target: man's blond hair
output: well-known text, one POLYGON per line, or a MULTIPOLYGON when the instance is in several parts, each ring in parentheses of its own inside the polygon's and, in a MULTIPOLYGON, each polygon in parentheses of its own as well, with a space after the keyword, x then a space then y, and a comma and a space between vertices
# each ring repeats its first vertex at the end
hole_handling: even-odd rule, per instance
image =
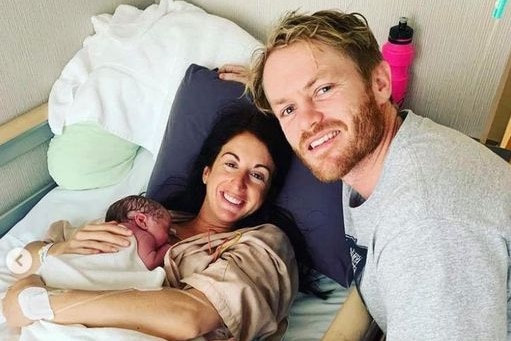
POLYGON ((255 52, 248 79, 247 87, 254 99, 256 106, 261 110, 267 112, 271 111, 270 105, 265 95, 263 87, 263 75, 264 67, 269 56, 276 49, 290 45, 297 42, 320 43, 333 48, 342 55, 350 58, 357 66, 359 72, 366 84, 370 84, 373 69, 383 60, 377 41, 369 28, 365 17, 357 12, 349 14, 334 10, 317 11, 313 15, 299 14, 295 11, 287 13, 280 21, 269 35, 266 46, 255 52))

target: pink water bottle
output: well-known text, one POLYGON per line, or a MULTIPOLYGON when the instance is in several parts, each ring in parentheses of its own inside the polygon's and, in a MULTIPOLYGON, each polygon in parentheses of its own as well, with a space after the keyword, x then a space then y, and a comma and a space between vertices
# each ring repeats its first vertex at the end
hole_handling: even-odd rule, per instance
POLYGON ((412 43, 413 33, 413 29, 407 25, 407 17, 400 17, 399 24, 390 28, 388 40, 382 47, 382 54, 384 59, 390 64, 392 80, 392 98, 394 103, 401 107, 403 103, 408 84, 409 76, 409 70, 414 57, 414 47, 412 43))

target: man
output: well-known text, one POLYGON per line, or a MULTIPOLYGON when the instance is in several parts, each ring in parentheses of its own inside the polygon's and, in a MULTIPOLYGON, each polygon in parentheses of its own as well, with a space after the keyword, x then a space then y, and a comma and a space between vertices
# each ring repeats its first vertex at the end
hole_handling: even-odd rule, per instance
MULTIPOLYGON (((359 293, 369 312, 390 340, 507 340, 510 291, 509 283, 511 228, 511 167, 485 147, 460 133, 437 124, 410 111, 399 112, 391 102, 391 83, 389 66, 382 58, 378 45, 364 18, 358 14, 346 14, 335 11, 321 11, 312 15, 288 14, 271 33, 266 46, 256 59, 250 76, 249 87, 259 107, 276 115, 288 140, 297 154, 319 180, 330 182, 342 180, 346 239, 350 245, 357 288, 347 300, 344 309, 361 306, 359 293)), ((350 314, 344 311, 338 314, 324 338, 328 340, 356 337, 364 331, 348 332, 343 328, 350 314)))

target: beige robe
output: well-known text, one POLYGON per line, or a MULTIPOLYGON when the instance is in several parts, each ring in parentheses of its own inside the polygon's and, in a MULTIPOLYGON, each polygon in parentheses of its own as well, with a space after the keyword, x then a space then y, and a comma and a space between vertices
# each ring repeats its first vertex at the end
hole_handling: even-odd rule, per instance
POLYGON ((265 224, 256 227, 240 229, 232 232, 211 234, 205 233, 193 236, 173 245, 165 257, 165 268, 170 285, 174 287, 192 287, 202 292, 215 307, 235 340, 242 341, 250 341, 257 337, 272 340, 280 340, 287 328, 287 316, 298 289, 298 272, 293 249, 286 235, 274 225, 265 224))

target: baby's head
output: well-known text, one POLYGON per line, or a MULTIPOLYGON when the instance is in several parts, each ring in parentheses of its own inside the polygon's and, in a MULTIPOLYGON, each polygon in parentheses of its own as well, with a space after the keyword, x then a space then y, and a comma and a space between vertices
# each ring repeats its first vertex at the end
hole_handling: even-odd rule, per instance
POLYGON ((145 230, 155 237, 159 241, 168 240, 168 234, 171 223, 171 217, 169 211, 162 205, 155 201, 140 195, 130 195, 115 202, 109 207, 106 213, 105 221, 115 221, 119 223, 125 223, 129 222, 134 224, 141 229, 145 230))

